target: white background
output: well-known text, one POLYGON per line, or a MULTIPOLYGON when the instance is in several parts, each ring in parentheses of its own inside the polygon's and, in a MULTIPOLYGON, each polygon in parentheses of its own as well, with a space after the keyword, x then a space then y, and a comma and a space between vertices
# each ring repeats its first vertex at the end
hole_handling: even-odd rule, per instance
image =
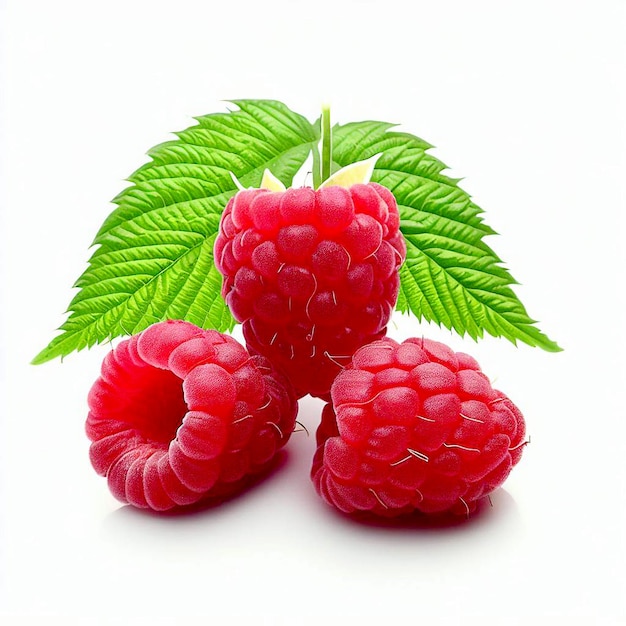
MULTIPOLYGON (((251 2, 5 0, 0 3, 1 75, 1 248, 0 620, 3 624, 172 623, 175 618, 211 618, 214 624, 380 623, 517 624, 545 623, 625 624, 625 543, 624 278, 626 9, 623 1, 428 2, 374 1, 251 2), (365 526, 338 516, 317 498, 308 476, 315 440, 295 433, 277 472, 252 490, 221 507, 186 516, 162 517, 119 506, 89 464, 84 424, 87 394, 108 348, 103 346, 34 368, 28 362, 52 337, 73 294, 71 286, 86 265, 89 244, 127 176, 144 162, 147 149, 192 124, 192 116, 224 110, 228 98, 277 98, 313 120, 324 100, 331 100, 335 122, 375 119, 396 122, 438 147, 434 151, 485 211, 485 221, 501 234, 488 240, 521 284, 516 291, 542 329, 566 349, 557 355, 495 339, 475 342, 402 318, 389 331, 396 339, 425 334, 475 355, 487 373, 523 410, 533 442, 489 508, 468 522, 450 528, 365 526)), ((321 404, 304 399, 298 418, 314 432, 321 404)))

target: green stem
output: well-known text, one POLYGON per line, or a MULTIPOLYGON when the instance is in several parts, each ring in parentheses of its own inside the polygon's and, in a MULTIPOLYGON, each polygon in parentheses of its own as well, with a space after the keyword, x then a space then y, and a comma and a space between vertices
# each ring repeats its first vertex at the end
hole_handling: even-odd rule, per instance
POLYGON ((331 173, 332 145, 332 136, 330 114, 330 105, 323 105, 321 119, 321 148, 322 152, 321 159, 321 183, 328 179, 331 173))
POLYGON ((313 161, 312 165, 313 183, 313 188, 318 189, 321 183, 320 176, 321 178, 321 162, 319 146, 319 142, 313 142, 311 148, 313 161))

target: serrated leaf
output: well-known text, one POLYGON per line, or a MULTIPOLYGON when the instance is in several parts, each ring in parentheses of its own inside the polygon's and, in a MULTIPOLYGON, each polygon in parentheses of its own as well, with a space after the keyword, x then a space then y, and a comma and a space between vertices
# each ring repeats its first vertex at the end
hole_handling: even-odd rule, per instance
POLYGON ((382 153, 371 179, 390 189, 397 200, 401 218, 401 229, 407 243, 407 259, 401 270, 401 284, 397 307, 402 312, 411 312, 417 316, 476 339, 487 333, 552 351, 560 350, 559 346, 538 330, 510 286, 516 282, 495 253, 482 238, 496 233, 482 221, 482 211, 458 185, 458 181, 441 174, 447 166, 427 152, 431 145, 412 134, 390 131, 393 125, 382 122, 367 121, 337 126, 333 128, 333 160, 343 166, 382 153))
POLYGON ((237 190, 230 172, 245 186, 259 186, 265 169, 269 168, 277 179, 287 186, 305 161, 317 137, 311 123, 279 102, 267 100, 236 100, 238 110, 199 117, 196 125, 176 134, 178 139, 160 144, 149 151, 150 160, 127 179, 131 184, 113 200, 118 206, 106 219, 93 242, 97 247, 89 262, 89 266, 74 285, 80 289, 68 307, 70 315, 61 328, 62 332, 32 362, 41 363, 119 336, 136 333, 153 323, 168 318, 185 319, 200 326, 226 330, 233 328, 234 321, 220 295, 222 279, 213 262, 213 245, 222 211, 230 198, 237 190))

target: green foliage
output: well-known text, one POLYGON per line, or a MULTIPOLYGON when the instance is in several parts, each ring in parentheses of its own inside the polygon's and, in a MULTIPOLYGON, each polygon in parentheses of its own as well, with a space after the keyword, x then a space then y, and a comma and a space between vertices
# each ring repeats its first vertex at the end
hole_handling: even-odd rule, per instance
POLYGON ((401 217, 401 229, 407 243, 407 259, 401 270, 401 288, 397 308, 476 339, 487 333, 552 351, 561 350, 556 344, 538 330, 509 285, 516 282, 483 238, 495 232, 481 221, 482 211, 458 185, 458 181, 440 173, 446 166, 427 152, 432 145, 410 134, 390 131, 391 124, 370 121, 335 127, 333 137, 333 159, 340 167, 382 153, 376 165, 372 179, 390 189, 397 200, 401 217))
MULTIPOLYGON (((131 184, 112 201, 118 206, 106 219, 94 241, 95 249, 87 268, 74 285, 79 289, 69 306, 69 316, 58 335, 32 362, 41 363, 116 337, 136 333, 155 322, 170 318, 224 331, 232 329, 234 321, 220 295, 221 279, 213 260, 213 246, 224 207, 237 190, 231 173, 246 187, 259 185, 266 167, 288 187, 312 150, 316 182, 319 166, 320 120, 313 124, 275 100, 237 100, 238 110, 196 118, 197 124, 177 134, 177 139, 159 145, 148 152, 151 160, 128 177, 131 184)), ((432 146, 413 135, 391 131, 392 124, 368 121, 334 126, 331 171, 382 152, 372 179, 388 187, 397 198, 401 216, 401 228, 407 243, 407 260, 401 270, 401 288, 397 308, 477 339, 487 333, 552 351, 561 349, 536 328, 510 287, 515 281, 483 239, 494 232, 483 223, 480 210, 454 180, 441 173, 445 166, 426 151, 432 146)))
POLYGON ((307 158, 316 139, 315 131, 308 121, 277 101, 234 101, 240 109, 233 112, 199 117, 195 126, 176 134, 178 138, 155 147, 148 153, 152 160, 129 176, 130 185, 113 200, 117 207, 104 222, 94 241, 97 247, 89 262, 89 266, 75 284, 80 290, 69 305, 70 316, 61 328, 62 332, 32 362, 41 363, 119 336, 138 332, 155 322, 169 318, 185 319, 200 326, 226 330, 232 329, 234 322, 220 295, 221 277, 213 263, 213 245, 222 211, 236 191, 231 172, 246 186, 258 186, 266 166, 286 185, 290 185, 295 174, 307 158))

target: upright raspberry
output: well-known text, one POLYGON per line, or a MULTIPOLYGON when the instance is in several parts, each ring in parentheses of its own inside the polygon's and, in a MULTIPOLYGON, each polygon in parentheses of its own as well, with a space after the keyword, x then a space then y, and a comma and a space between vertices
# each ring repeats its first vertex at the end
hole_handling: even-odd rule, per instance
POLYGON ((333 186, 318 189, 302 188, 276 192, 260 189, 240 191, 228 204, 223 214, 215 247, 215 263, 224 278, 222 292, 235 319, 243 323, 244 336, 250 349, 266 356, 289 376, 299 396, 309 394, 327 398, 332 381, 357 348, 384 335, 397 298, 399 286, 399 267, 405 258, 406 247, 399 229, 399 215, 395 199, 389 190, 375 183, 353 185, 348 188, 333 186))
POLYGON ((90 457, 94 469, 106 478, 115 498, 138 507, 164 510, 235 491, 243 485, 247 477, 262 470, 289 438, 294 426, 297 404, 292 388, 264 357, 251 355, 232 338, 212 330, 204 330, 184 321, 169 321, 156 324, 118 345, 104 360, 99 377, 88 394, 89 412, 85 429, 91 442, 90 457))
POLYGON ((431 340, 411 339, 399 344, 390 339, 384 339, 361 348, 356 352, 350 365, 337 377, 331 388, 332 403, 325 406, 317 436, 318 447, 313 461, 312 476, 316 489, 326 502, 347 513, 366 511, 383 516, 393 516, 416 511, 431 513, 448 511, 464 515, 476 509, 476 502, 501 485, 521 456, 524 444, 525 424, 521 413, 504 394, 494 389, 473 358, 431 340))

